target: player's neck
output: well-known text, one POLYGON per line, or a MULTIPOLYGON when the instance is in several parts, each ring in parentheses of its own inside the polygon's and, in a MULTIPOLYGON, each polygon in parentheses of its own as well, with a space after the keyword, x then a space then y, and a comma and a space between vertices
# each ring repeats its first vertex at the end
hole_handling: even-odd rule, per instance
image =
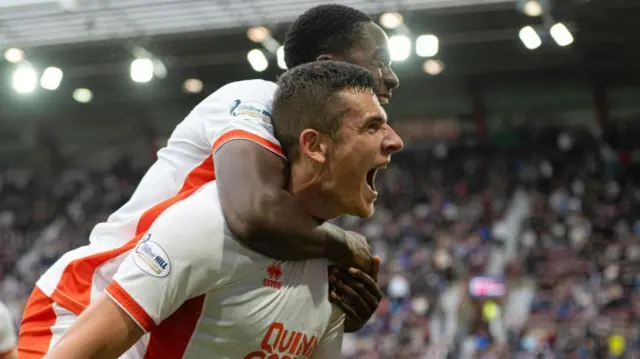
POLYGON ((337 217, 339 213, 332 201, 331 195, 325 192, 319 175, 301 165, 292 164, 291 169, 291 175, 288 188, 289 192, 293 195, 303 208, 312 216, 318 219, 327 220, 337 217))

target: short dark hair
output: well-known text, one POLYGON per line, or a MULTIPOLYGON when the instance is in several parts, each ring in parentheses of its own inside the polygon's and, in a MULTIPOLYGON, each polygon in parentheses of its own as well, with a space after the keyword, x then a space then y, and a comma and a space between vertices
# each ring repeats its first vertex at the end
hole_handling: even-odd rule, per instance
POLYGON ((362 23, 373 21, 368 15, 356 9, 343 5, 330 4, 313 7, 298 17, 289 28, 284 42, 285 62, 289 68, 315 61, 321 54, 342 54, 353 45, 362 32, 362 23))
POLYGON ((338 94, 344 90, 374 93, 375 80, 371 72, 362 67, 344 62, 328 61, 317 61, 296 67, 286 72, 279 78, 277 91, 274 97, 272 111, 275 133, 289 159, 293 161, 298 155, 299 136, 304 129, 311 128, 328 135, 338 141, 338 134, 341 127, 341 115, 345 110, 340 104, 338 94))

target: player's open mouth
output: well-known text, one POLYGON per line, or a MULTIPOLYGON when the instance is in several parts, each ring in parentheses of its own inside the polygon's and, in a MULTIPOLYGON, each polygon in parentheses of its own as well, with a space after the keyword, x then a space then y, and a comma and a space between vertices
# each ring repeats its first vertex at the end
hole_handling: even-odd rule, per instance
POLYGON ((374 168, 367 172, 366 178, 366 182, 369 188, 372 192, 377 194, 377 192, 375 188, 375 180, 378 169, 379 168, 374 168))

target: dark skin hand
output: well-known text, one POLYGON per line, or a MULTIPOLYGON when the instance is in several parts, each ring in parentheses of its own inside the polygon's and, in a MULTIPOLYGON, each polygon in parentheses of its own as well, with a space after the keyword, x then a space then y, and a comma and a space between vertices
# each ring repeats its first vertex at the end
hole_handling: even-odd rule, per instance
POLYGON ((340 308, 345 314, 345 333, 351 333, 360 330, 369 320, 376 310, 383 295, 377 283, 377 279, 380 265, 380 258, 376 256, 373 262, 371 276, 354 267, 347 270, 334 266, 329 266, 329 275, 330 287, 329 300, 340 308))

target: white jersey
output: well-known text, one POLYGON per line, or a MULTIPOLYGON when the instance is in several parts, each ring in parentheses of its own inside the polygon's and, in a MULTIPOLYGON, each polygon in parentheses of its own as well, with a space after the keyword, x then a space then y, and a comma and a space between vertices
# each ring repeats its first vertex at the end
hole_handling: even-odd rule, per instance
POLYGON ((90 304, 92 297, 99 295, 110 282, 119 265, 131 249, 135 246, 157 217, 172 204, 183 199, 204 185, 215 180, 213 153, 226 142, 237 139, 250 140, 283 157, 283 152, 273 133, 271 121, 271 104, 277 87, 275 83, 259 80, 250 80, 227 84, 201 102, 176 128, 169 139, 167 146, 158 152, 158 159, 146 173, 130 200, 122 207, 110 216, 106 222, 97 224, 90 235, 90 244, 67 253, 52 266, 37 282, 37 287, 58 304, 76 314, 80 313, 90 304))
POLYGON ((16 348, 16 344, 17 342, 15 324, 14 320, 8 308, 0 301, 0 358, 4 358, 16 348))
POLYGON ((222 213, 215 183, 209 183, 185 199, 174 204, 160 215, 120 266, 106 292, 148 334, 122 357, 128 359, 177 358, 240 359, 294 359, 298 358, 335 359, 340 357, 343 330, 344 314, 328 301, 328 260, 312 260, 300 262, 280 262, 248 249, 238 242, 229 231, 222 213))

